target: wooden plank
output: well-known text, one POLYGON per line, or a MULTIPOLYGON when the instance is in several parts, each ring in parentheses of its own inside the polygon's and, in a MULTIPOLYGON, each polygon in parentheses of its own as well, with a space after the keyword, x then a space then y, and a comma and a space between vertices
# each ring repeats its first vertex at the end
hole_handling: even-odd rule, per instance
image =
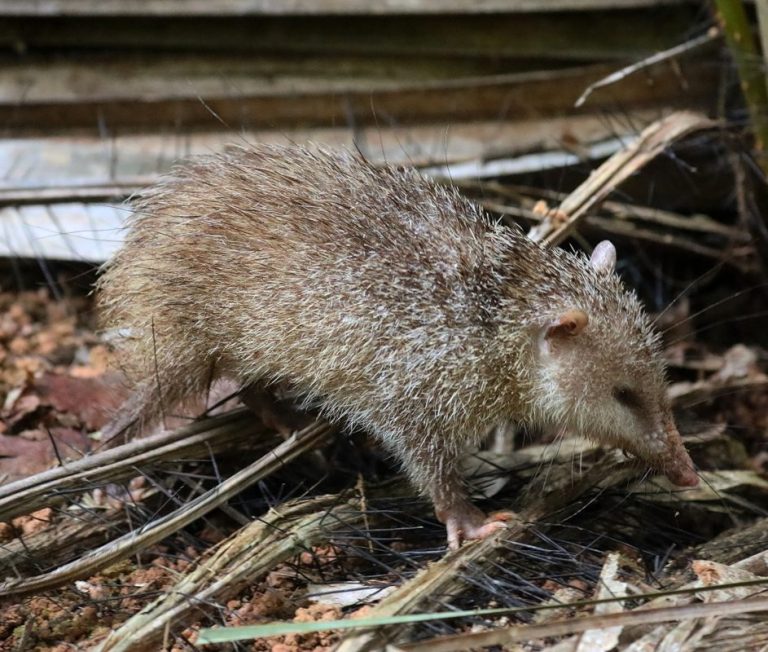
MULTIPOLYGON (((477 14, 458 17, 444 14, 400 16, 396 15, 226 17, 105 17, 82 19, 77 17, 37 18, 30 19, 7 17, 0 22, 0 45, 30 53, 42 48, 183 50, 191 52, 232 51, 300 56, 372 56, 409 57, 418 56, 483 57, 486 62, 514 58, 578 61, 641 58, 675 45, 684 39, 697 19, 696 9, 689 5, 660 6, 651 11, 640 9, 613 12, 477 14)), ((443 61, 443 65, 450 70, 454 61, 443 61)))
POLYGON ((517 13, 528 12, 578 11, 600 9, 618 9, 683 4, 685 0, 436 0, 218 0, 214 3, 208 0, 0 0, 0 15, 71 16, 91 16, 172 15, 176 16, 215 15, 278 15, 399 14, 460 13, 465 14, 507 12, 517 13))
MULTIPOLYGON (((221 127, 218 116, 232 129, 277 128, 302 126, 341 125, 411 124, 436 121, 499 120, 508 121, 574 114, 573 104, 585 88, 614 69, 608 66, 574 67, 560 70, 430 81, 420 80, 407 81, 312 78, 278 78, 229 74, 224 70, 190 79, 188 68, 165 65, 159 68, 135 63, 105 62, 97 68, 90 64, 53 64, 44 69, 20 66, 13 69, 0 69, 0 123, 10 130, 38 131, 41 125, 55 125, 59 128, 154 129, 208 128, 221 127)), ((660 64, 596 92, 582 111, 626 108, 641 109, 656 106, 679 106, 714 109, 719 70, 702 58, 679 61, 679 67, 660 64)))
MULTIPOLYGON (((122 240, 122 226, 130 211, 119 200, 149 184, 179 157, 221 150, 228 142, 303 142, 309 141, 336 148, 358 146, 373 162, 422 166, 439 162, 483 161, 502 156, 529 167, 549 158, 545 151, 539 160, 532 160, 531 150, 554 150, 549 157, 557 157, 562 143, 599 142, 622 133, 600 114, 514 123, 491 122, 478 124, 426 125, 411 128, 325 129, 284 133, 269 131, 239 135, 226 132, 164 136, 153 134, 122 136, 113 140, 83 137, 0 140, 0 257, 40 258, 101 263, 111 255, 122 240)), ((655 112, 632 114, 632 124, 643 125, 657 117, 655 112)), ((560 152, 558 162, 573 162, 573 154, 566 160, 560 152)), ((439 175, 443 168, 431 171, 439 175)), ((624 139, 618 137, 615 147, 624 139)), ((596 156, 605 150, 597 148, 596 156)))
POLYGON ((553 68, 552 62, 518 62, 517 67, 509 61, 489 63, 477 58, 463 58, 448 65, 444 59, 393 59, 386 57, 367 57, 355 59, 334 56, 301 58, 270 56, 175 55, 163 54, 132 56, 115 55, 90 57, 87 61, 33 58, 0 67, 0 103, 23 96, 25 101, 38 102, 134 98, 144 100, 218 95, 245 96, 255 93, 286 94, 293 90, 308 91, 344 91, 355 86, 372 90, 444 81, 481 79, 499 75, 525 74, 553 68))
POLYGON ((447 183, 470 179, 484 179, 523 174, 572 166, 609 157, 633 140, 633 136, 621 135, 621 136, 604 140, 583 146, 578 153, 566 150, 556 150, 526 154, 517 157, 489 160, 479 160, 429 167, 422 170, 426 175, 436 177, 447 183))
POLYGON ((64 260, 99 263, 110 257, 122 242, 122 227, 128 211, 115 206, 100 204, 67 203, 63 204, 42 204, 19 207, 0 208, 0 257, 64 260))
MULTIPOLYGON (((319 128, 315 129, 255 130, 242 133, 230 131, 124 134, 112 138, 78 135, 0 140, 0 206, 35 203, 89 201, 125 196, 149 183, 178 159, 223 150, 228 144, 309 142, 335 149, 358 149, 372 162, 424 167, 513 157, 565 148, 582 149, 584 144, 600 142, 626 133, 625 115, 613 120, 608 115, 596 114, 515 121, 495 121, 464 123, 452 121, 428 125, 319 128)), ((632 111, 630 123, 640 129, 659 117, 659 110, 632 111)))

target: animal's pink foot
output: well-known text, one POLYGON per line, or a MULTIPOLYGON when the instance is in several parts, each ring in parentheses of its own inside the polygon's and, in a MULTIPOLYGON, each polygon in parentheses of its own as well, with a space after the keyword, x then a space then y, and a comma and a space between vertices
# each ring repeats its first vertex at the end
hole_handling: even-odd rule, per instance
POLYGON ((470 540, 484 539, 500 529, 506 527, 506 523, 517 516, 512 512, 497 512, 486 516, 483 512, 469 503, 456 505, 451 508, 437 511, 438 518, 446 525, 449 548, 453 550, 458 549, 463 541, 470 540))

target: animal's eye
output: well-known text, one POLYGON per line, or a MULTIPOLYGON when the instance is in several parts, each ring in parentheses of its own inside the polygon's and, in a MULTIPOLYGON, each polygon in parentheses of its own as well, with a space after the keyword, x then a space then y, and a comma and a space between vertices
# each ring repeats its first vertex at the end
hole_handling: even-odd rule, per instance
POLYGON ((629 388, 624 386, 614 388, 613 393, 613 398, 626 407, 632 409, 638 408, 640 405, 640 397, 636 392, 629 388))

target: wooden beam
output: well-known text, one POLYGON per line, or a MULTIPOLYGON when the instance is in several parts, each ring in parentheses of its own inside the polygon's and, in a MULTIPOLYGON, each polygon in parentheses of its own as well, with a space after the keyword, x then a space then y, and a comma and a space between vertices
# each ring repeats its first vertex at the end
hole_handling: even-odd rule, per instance
MULTIPOLYGON (((0 123, 7 129, 34 132, 42 127, 108 129, 157 129, 222 128, 221 120, 231 129, 307 127, 325 125, 394 125, 444 121, 456 123, 471 120, 521 120, 580 113, 572 107, 584 88, 613 70, 607 66, 589 66, 528 73, 434 80, 339 79, 239 74, 212 61, 193 75, 185 62, 157 64, 112 60, 97 67, 90 63, 0 69, 0 123)), ((678 61, 679 68, 661 64, 601 89, 590 98, 589 111, 640 109, 671 106, 711 109, 716 97, 718 69, 704 59, 678 61)))
MULTIPOLYGON (((201 17, 192 15, 124 16, 103 15, 38 17, 30 18, 6 16, 0 23, 0 44, 17 51, 32 53, 42 48, 115 49, 183 50, 197 53, 217 51, 258 53, 262 55, 341 56, 436 57, 482 57, 485 62, 514 58, 576 61, 642 58, 675 45, 684 39, 697 19, 696 9, 690 5, 669 5, 654 8, 599 12, 474 14, 459 16, 449 14, 385 15, 375 16, 367 14, 302 16, 258 15, 201 17)), ((443 65, 450 70, 452 61, 444 61, 443 65)))
POLYGON ((393 14, 458 13, 468 14, 506 12, 516 13, 527 12, 579 11, 601 9, 650 8, 666 5, 685 4, 685 0, 549 0, 545 3, 540 0, 219 0, 213 3, 209 0, 1 0, 0 15, 71 16, 90 16, 173 15, 177 16, 224 15, 309 15, 368 14, 380 15, 393 14))
MULTIPOLYGON (((0 141, 0 257, 37 258, 101 263, 120 245, 124 220, 131 212, 126 206, 116 206, 122 199, 148 186, 178 158, 220 151, 230 142, 312 142, 335 148, 359 148, 369 160, 377 164, 414 165, 475 161, 561 147, 563 143, 587 143, 622 134, 626 127, 612 124, 601 114, 505 123, 496 122, 440 125, 422 125, 408 128, 376 127, 355 130, 347 128, 236 133, 229 132, 125 135, 111 140, 78 136, 0 141)), ((632 124, 646 124, 654 119, 656 112, 632 113, 632 124)))

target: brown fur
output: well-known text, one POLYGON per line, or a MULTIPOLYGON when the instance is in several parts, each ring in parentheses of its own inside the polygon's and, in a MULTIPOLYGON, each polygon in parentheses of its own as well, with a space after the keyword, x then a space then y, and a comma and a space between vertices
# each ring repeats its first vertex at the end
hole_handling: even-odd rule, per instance
POLYGON ((190 161, 144 195, 136 207, 124 246, 107 266, 99 284, 103 326, 127 331, 121 357, 136 385, 136 394, 113 422, 112 432, 126 426, 131 434, 160 419, 163 413, 201 397, 213 377, 229 377, 244 386, 276 380, 294 385, 329 416, 370 430, 400 461, 418 488, 431 496, 440 515, 471 511, 455 467, 464 449, 501 420, 555 423, 633 452, 680 483, 693 484, 691 464, 675 430, 665 396, 664 371, 657 340, 635 296, 625 290, 608 265, 559 250, 545 250, 519 232, 490 222, 473 203, 409 170, 374 167, 356 155, 298 147, 255 146, 190 161), (561 316, 575 310, 584 316, 566 328, 550 328, 561 316), (624 386, 632 390, 632 405, 620 405, 614 393, 624 386))

